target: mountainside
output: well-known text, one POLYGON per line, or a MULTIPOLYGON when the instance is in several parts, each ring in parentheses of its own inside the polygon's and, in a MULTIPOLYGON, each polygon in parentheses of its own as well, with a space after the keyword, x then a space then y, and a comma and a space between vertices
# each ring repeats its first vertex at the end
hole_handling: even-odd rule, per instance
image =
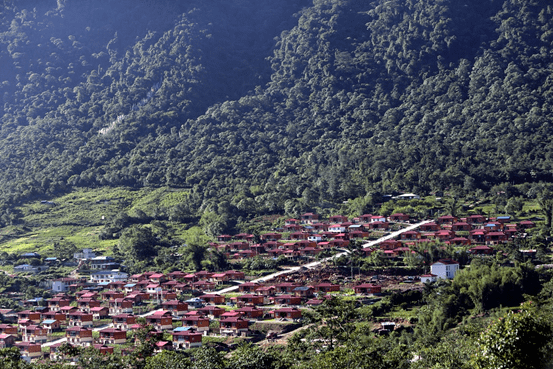
POLYGON ((0 41, 0 89, 3 99, 0 139, 0 185, 3 203, 66 192, 74 186, 163 186, 192 188, 186 212, 208 209, 240 215, 281 211, 291 212, 360 197, 391 191, 414 191, 424 193, 449 188, 468 192, 504 183, 528 183, 553 180, 551 129, 553 86, 553 7, 548 1, 496 0, 365 1, 357 0, 290 0, 274 2, 264 0, 158 1, 3 1, 0 41))

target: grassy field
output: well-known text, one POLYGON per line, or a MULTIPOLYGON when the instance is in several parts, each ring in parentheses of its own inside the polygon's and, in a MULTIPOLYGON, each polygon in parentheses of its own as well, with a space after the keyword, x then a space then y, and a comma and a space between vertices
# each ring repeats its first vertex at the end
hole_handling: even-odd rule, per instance
MULTIPOLYGON (((71 193, 57 198, 47 199, 48 203, 41 201, 36 201, 19 206, 16 211, 22 214, 20 225, 7 227, 0 229, 0 251, 11 253, 38 252, 44 256, 51 256, 54 244, 58 242, 72 242, 78 249, 89 248, 109 253, 118 240, 100 240, 98 236, 106 226, 122 212, 134 217, 139 212, 151 215, 161 208, 169 208, 188 200, 189 190, 162 188, 133 190, 125 188, 102 189, 80 189, 71 193)), ((185 224, 170 224, 175 236, 185 240, 204 236, 199 229, 191 229, 185 224)))

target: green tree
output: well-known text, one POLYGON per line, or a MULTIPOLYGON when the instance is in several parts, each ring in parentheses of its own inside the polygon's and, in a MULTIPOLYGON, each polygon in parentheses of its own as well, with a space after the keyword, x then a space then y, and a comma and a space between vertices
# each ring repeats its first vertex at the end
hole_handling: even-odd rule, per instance
POLYGON ((478 342, 472 362, 475 368, 482 369, 502 368, 517 369, 536 369, 548 367, 552 353, 548 349, 552 336, 552 328, 550 322, 535 314, 537 313, 527 305, 517 312, 511 312, 493 323, 487 330, 483 332, 478 342))
POLYGON ((274 365, 277 359, 272 353, 264 350, 260 347, 250 343, 246 343, 240 345, 232 354, 227 364, 227 369, 269 369, 274 368, 274 365))
POLYGON ((146 359, 146 364, 144 368, 145 369, 190 369, 192 365, 191 361, 188 356, 181 352, 163 350, 161 353, 157 354, 146 359))
POLYGON ((193 354, 192 369, 224 369, 225 367, 224 359, 221 353, 211 347, 203 346, 197 350, 193 354))

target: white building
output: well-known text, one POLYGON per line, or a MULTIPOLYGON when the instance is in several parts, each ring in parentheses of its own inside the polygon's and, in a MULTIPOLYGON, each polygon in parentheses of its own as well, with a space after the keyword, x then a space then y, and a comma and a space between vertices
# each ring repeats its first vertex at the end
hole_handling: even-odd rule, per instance
POLYGON ((392 197, 392 199, 399 200, 405 200, 420 199, 420 196, 412 193, 406 193, 408 194, 404 194, 397 196, 392 197))
POLYGON ((436 282, 437 280, 437 276, 433 274, 426 274, 420 276, 421 280, 421 283, 427 283, 436 282))
POLYGON ((459 263, 453 260, 449 259, 441 259, 431 265, 431 274, 437 275, 437 278, 449 279, 453 279, 456 273, 459 269, 459 263))
POLYGON ((128 278, 128 274, 117 270, 110 271, 102 271, 94 272, 90 274, 90 282, 94 283, 98 283, 109 282, 109 283, 116 282, 126 282, 128 278))
POLYGON ((96 257, 96 255, 90 248, 86 248, 81 251, 82 252, 74 253, 74 259, 81 260, 88 260, 96 257))
POLYGON ((342 225, 343 224, 333 224, 335 225, 331 225, 328 229, 329 232, 338 233, 344 233, 347 231, 347 227, 342 225))

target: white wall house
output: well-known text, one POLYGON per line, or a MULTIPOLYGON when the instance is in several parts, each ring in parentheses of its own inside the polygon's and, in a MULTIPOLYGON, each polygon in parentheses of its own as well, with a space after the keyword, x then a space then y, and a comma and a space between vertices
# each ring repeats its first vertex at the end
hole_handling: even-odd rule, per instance
POLYGON ((126 282, 128 278, 128 274, 126 273, 114 270, 115 271, 102 271, 94 272, 90 274, 90 282, 95 283, 110 282, 108 283, 115 282, 126 282))
POLYGON ((421 280, 421 283, 427 283, 436 282, 437 278, 437 276, 433 274, 426 274, 420 276, 421 280))
POLYGON ((459 263, 453 260, 449 259, 441 259, 431 265, 431 274, 435 274, 438 278, 449 279, 453 279, 456 273, 459 269, 459 263))

